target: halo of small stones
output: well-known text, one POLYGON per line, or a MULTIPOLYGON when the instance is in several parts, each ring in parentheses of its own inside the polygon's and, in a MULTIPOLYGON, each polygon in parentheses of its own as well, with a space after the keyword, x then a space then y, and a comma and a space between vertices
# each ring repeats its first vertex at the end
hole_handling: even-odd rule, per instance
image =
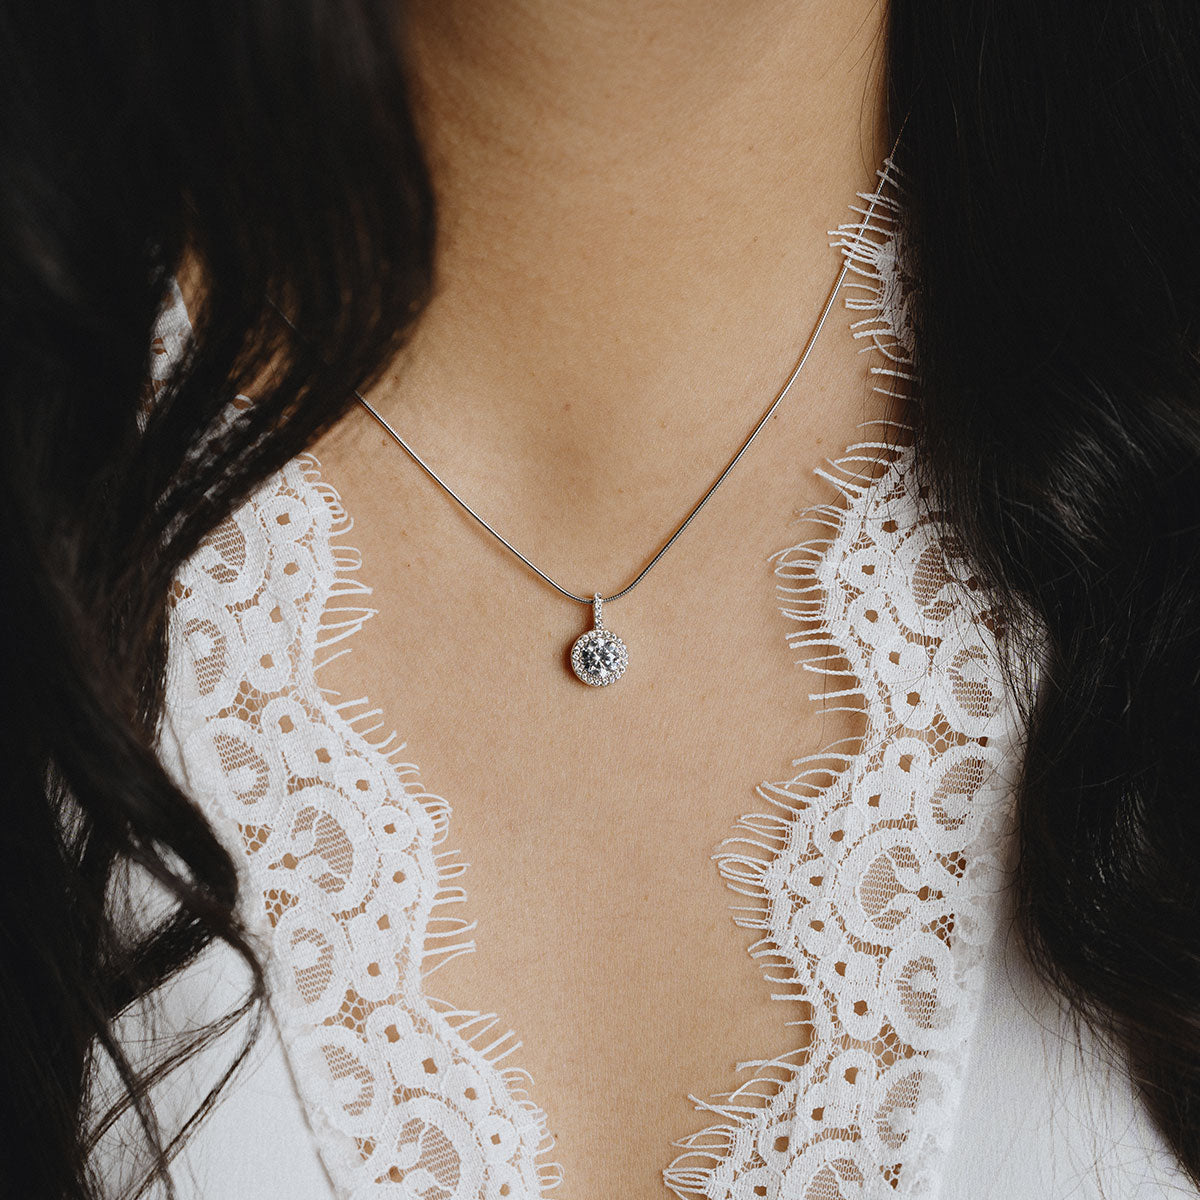
POLYGON ((624 672, 628 664, 628 650, 622 639, 609 629, 592 629, 581 635, 572 646, 571 661, 572 668, 579 679, 592 686, 605 686, 617 680, 624 672), (615 646, 618 653, 618 658, 612 670, 605 673, 592 671, 584 665, 583 654, 588 645, 594 642, 602 642, 615 646))

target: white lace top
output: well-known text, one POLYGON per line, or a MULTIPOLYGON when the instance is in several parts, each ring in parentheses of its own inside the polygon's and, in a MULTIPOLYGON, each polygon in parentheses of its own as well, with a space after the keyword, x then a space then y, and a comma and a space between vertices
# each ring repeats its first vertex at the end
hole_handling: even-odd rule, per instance
MULTIPOLYGON (((1039 1191, 1025 1158, 994 1151, 1000 1133, 1063 1102, 1039 1060, 1004 1108, 1001 1070, 986 1065, 1002 1003, 996 981, 1020 735, 985 606, 951 537, 920 508, 908 450, 890 450, 877 432, 821 472, 841 495, 808 513, 810 536, 773 557, 788 650, 805 647, 810 672, 842 658, 850 669, 835 692, 866 715, 861 748, 834 745, 798 764, 794 777, 761 786, 761 810, 744 815, 713 857, 733 891, 736 921, 762 933, 751 950, 770 980, 793 982, 811 1004, 814 1036, 804 1051, 740 1064, 747 1077, 734 1094, 693 1101, 713 1117, 706 1130, 663 1152, 665 1190, 712 1200, 835 1200, 846 1197, 1091 1195, 1090 1191, 1039 1191), (991 1086, 1000 1106, 970 1115, 991 1086), (868 463, 888 464, 873 481, 868 463)), ((464 894, 449 804, 423 788, 418 770, 366 701, 335 703, 318 682, 322 661, 370 616, 348 514, 310 454, 292 460, 213 533, 179 576, 173 612, 164 753, 244 868, 246 913, 268 956, 271 1029, 257 1069, 235 1079, 193 1143, 179 1179, 185 1195, 437 1200, 581 1200, 555 1163, 553 1138, 520 1064, 519 1041, 492 1014, 458 1010, 435 997, 425 979, 441 959, 470 947, 470 926, 452 912, 464 894)), ((905 375, 912 348, 904 283, 897 268, 901 187, 890 159, 854 219, 830 232, 852 264, 845 302, 862 313, 854 332, 875 355, 881 390, 905 375)), ((162 375, 191 332, 178 291, 159 322, 162 375)), ((230 958, 215 950, 197 988, 206 998, 230 958)), ((1042 1148, 1054 1171, 1065 1161, 1061 1141, 1042 1148)), ((1017 1044, 1003 1055, 1007 1070, 1023 1070, 1017 1044)), ((1030 1028, 1034 1004, 1010 1006, 1030 1028)), ((1131 1195, 1143 1184, 1135 1180, 1106 1194, 1131 1195)))

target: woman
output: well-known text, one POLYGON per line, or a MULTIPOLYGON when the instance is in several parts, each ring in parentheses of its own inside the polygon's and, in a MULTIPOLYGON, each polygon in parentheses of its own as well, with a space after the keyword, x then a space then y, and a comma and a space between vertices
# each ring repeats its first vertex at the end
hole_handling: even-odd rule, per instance
POLYGON ((14 1195, 394 1196, 597 1196, 1158 1195, 1200 1182, 1193 733, 1196 722, 1197 305, 1194 296, 1199 19, 1187 4, 1132 4, 1090 13, 1030 4, 401 4, 327 0, 322 5, 93 9, 49 3, 5 14, 4 551, 9 788, 4 981, 5 1191, 14 1195), (467 513, 400 451, 390 426, 462 496, 467 513), (639 572, 718 478, 711 502, 643 577, 639 572), (475 511, 528 556, 531 571, 470 515, 475 511), (803 666, 826 673, 825 695, 806 697, 803 666), (722 474, 766 410, 760 437, 722 474))

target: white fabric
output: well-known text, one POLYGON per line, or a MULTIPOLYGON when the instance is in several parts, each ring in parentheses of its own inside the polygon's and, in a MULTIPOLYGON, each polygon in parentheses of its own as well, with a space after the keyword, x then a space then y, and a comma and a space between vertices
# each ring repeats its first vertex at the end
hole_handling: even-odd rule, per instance
MULTIPOLYGON (((953 538, 919 505, 909 451, 886 445, 881 428, 823 472, 842 497, 809 513, 813 537, 774 556, 790 650, 806 648, 808 669, 825 673, 842 656, 850 667, 840 691, 867 719, 861 749, 835 745, 796 763, 797 775, 764 788, 765 810, 744 816, 715 856, 735 896, 735 920, 761 932, 752 952, 771 981, 789 980, 812 1004, 815 1038, 804 1053, 742 1064, 751 1075, 732 1097, 710 1098, 711 1126, 663 1155, 666 1188, 718 1200, 835 1200, 853 1197, 1130 1198, 1164 1194, 1170 1158, 1121 1078, 1060 1053, 1058 1011, 1001 943, 1008 917, 1006 882, 1021 731, 999 673, 1000 648, 953 538), (1098 1134, 1088 1107, 1099 1097, 1114 1122, 1098 1134)), ((293 460, 222 525, 181 573, 173 616, 164 756, 202 805, 246 872, 246 912, 267 953, 272 997, 267 1030, 250 1064, 191 1141, 177 1172, 181 1196, 465 1200, 579 1200, 554 1163, 547 1118, 532 1102, 515 1041, 490 1014, 456 1011, 430 994, 424 979, 438 962, 471 946, 452 906, 463 897, 447 802, 426 792, 394 735, 381 738, 367 702, 335 705, 316 682, 322 658, 369 617, 356 552, 343 541, 351 523, 313 456, 293 460)), ((897 268, 902 188, 890 159, 852 221, 831 232, 854 268, 846 302, 864 313, 854 332, 876 356, 881 388, 906 377, 912 349, 904 281, 897 268)), ((166 1021, 214 1003, 240 971, 232 952, 218 945, 172 989, 166 1021)), ((219 1044, 167 1086, 164 1103, 182 1113, 221 1063, 219 1044)), ((178 291, 160 322, 165 369, 190 333, 178 291)))
POLYGON ((1195 1197, 1197 1191, 1177 1167, 1170 1151, 1136 1098, 1127 1074, 1085 1034, 1080 1045, 1073 1037, 1060 1003, 1034 976, 1006 920, 999 923, 987 961, 980 1010, 965 1072, 965 1083, 950 1152, 942 1170, 940 1195, 946 1200, 1146 1200, 1195 1197))

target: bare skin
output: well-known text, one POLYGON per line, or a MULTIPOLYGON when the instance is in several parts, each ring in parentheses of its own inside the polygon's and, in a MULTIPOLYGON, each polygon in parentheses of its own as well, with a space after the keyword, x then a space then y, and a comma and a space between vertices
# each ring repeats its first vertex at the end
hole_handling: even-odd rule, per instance
MULTIPOLYGON (((589 689, 569 674, 565 651, 591 614, 556 594, 458 509, 359 408, 313 449, 352 517, 376 614, 320 678, 346 698, 367 696, 402 737, 426 787, 453 805, 448 847, 461 847, 477 952, 452 959, 430 979, 430 991, 462 1007, 496 1011, 524 1043, 506 1062, 527 1068, 557 1144, 550 1156, 565 1166, 564 1199, 667 1196, 661 1177, 677 1139, 719 1120, 688 1102, 737 1087, 736 1061, 768 1058, 804 1045, 803 1009, 775 1001, 728 907, 740 903, 708 858, 742 813, 769 808, 754 785, 791 776, 793 760, 860 731, 857 718, 808 699, 822 685, 787 647, 769 555, 814 533, 794 518, 835 493, 812 469, 869 434, 857 425, 888 414, 840 301, 794 389, 704 512, 636 590, 605 613, 632 650, 630 670, 613 688, 589 689)), ((883 7, 876 0, 712 3, 615 0, 419 0, 408 8, 423 139, 431 150, 442 225, 437 294, 410 349, 368 397, 489 521, 573 592, 623 588, 716 477, 790 372, 841 264, 825 232, 845 219, 889 147, 881 142, 883 7)))

